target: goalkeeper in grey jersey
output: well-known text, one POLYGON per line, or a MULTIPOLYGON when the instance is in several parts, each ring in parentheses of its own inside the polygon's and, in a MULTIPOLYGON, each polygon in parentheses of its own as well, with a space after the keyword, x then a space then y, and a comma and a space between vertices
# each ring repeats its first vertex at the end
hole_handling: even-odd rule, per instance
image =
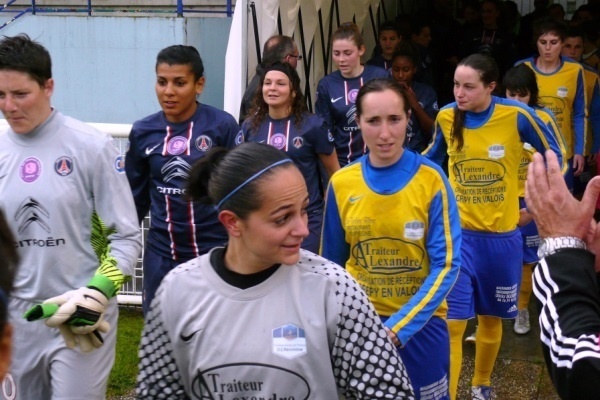
POLYGON ((146 318, 141 345, 137 393, 140 399, 335 399, 342 395, 349 399, 414 399, 413 390, 404 366, 366 294, 343 268, 308 251, 300 249, 303 239, 308 236, 307 211, 309 197, 304 177, 285 153, 269 145, 256 143, 244 143, 228 151, 222 148, 213 148, 193 167, 187 192, 193 199, 216 204, 219 219, 228 232, 229 242, 225 248, 219 247, 170 271, 160 285, 146 318))
POLYGON ((122 284, 131 276, 141 248, 141 238, 132 196, 124 172, 123 160, 114 147, 111 138, 81 122, 63 115, 50 105, 54 86, 51 71, 51 61, 48 50, 25 35, 0 39, 0 108, 10 127, 7 132, 0 134, 0 208, 4 210, 15 234, 15 245, 22 261, 9 302, 10 321, 15 330, 13 345, 13 362, 4 386, 11 399, 104 399, 108 377, 115 356, 116 324, 118 313, 115 295, 122 284))

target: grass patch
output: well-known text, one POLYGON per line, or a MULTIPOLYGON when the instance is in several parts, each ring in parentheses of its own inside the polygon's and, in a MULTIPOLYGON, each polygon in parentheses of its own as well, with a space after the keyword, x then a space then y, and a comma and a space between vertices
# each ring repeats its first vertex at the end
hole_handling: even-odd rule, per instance
POLYGON ((132 391, 135 387, 136 379, 138 368, 138 349, 141 337, 141 333, 143 326, 143 317, 141 308, 129 308, 121 307, 118 323, 115 363, 109 377, 107 392, 107 398, 126 395, 132 391))

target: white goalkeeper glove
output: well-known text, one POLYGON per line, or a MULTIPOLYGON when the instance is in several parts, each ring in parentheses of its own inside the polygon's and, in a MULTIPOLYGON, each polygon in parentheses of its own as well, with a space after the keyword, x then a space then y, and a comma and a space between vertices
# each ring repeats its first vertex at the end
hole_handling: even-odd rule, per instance
POLYGON ((29 321, 44 319, 47 326, 59 328, 67 346, 73 349, 78 343, 83 351, 89 351, 102 345, 103 341, 100 333, 107 333, 111 326, 103 319, 108 303, 108 299, 114 295, 114 284, 106 277, 102 275, 96 275, 90 282, 87 287, 83 287, 46 300, 41 304, 34 306, 25 313, 24 317, 29 321))

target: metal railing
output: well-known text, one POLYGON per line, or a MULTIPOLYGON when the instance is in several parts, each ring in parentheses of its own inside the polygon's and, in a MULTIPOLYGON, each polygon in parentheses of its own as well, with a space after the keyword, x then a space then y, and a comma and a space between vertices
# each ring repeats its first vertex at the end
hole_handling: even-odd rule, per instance
POLYGON ((86 0, 85 5, 81 5, 66 7, 56 7, 40 6, 39 1, 31 0, 26 6, 23 1, 15 0, 10 0, 0 7, 0 14, 5 13, 15 14, 12 18, 0 25, 1 29, 18 19, 27 14, 34 15, 44 13, 48 14, 53 13, 85 13, 89 16, 96 14, 107 14, 124 15, 123 12, 136 13, 144 13, 152 15, 176 14, 177 17, 183 17, 187 14, 218 14, 232 17, 234 9, 234 0, 224 0, 225 4, 214 6, 209 4, 192 6, 184 4, 184 0, 177 0, 175 6, 161 6, 157 5, 138 8, 134 5, 127 5, 95 7, 92 0, 86 0))

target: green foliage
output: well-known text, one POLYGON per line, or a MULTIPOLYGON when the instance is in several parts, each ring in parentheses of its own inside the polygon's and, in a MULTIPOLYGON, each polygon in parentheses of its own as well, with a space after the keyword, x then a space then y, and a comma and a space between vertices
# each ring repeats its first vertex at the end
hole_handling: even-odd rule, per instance
POLYGON ((136 378, 138 369, 138 349, 140 341, 143 324, 143 316, 140 308, 127 308, 121 307, 118 325, 115 363, 111 372, 109 379, 107 393, 107 398, 129 394, 135 387, 136 378))

